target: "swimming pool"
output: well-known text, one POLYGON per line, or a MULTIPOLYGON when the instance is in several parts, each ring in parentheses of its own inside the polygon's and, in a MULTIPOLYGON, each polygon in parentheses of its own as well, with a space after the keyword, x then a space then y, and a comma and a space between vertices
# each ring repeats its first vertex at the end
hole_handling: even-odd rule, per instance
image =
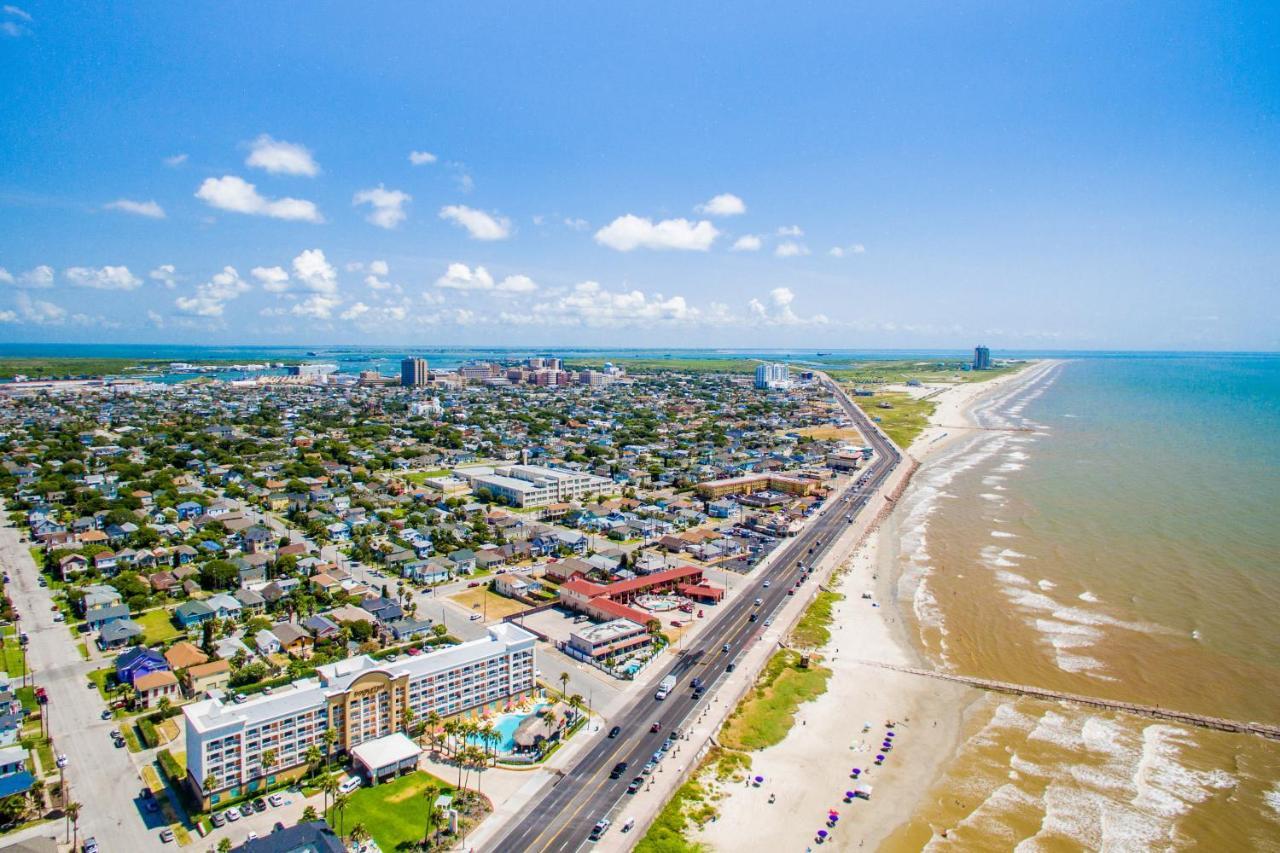
MULTIPOLYGON (((548 705, 548 703, 539 703, 532 711, 526 712, 504 714, 492 721, 495 731, 501 739, 498 745, 498 751, 502 753, 515 753, 516 745, 513 739, 515 732, 522 721, 536 714, 548 705)), ((474 745, 483 746, 481 739, 477 737, 467 739, 474 745)))

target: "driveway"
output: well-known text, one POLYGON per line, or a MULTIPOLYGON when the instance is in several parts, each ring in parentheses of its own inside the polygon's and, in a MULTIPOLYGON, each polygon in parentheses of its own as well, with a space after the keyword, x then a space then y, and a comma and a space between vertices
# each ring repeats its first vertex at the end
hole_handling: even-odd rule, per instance
MULTIPOLYGON (((0 561, 12 578, 6 589, 20 617, 20 628, 29 634, 28 658, 36 683, 45 688, 50 701, 45 707, 55 750, 69 756, 65 776, 72 799, 81 803, 80 838, 95 836, 104 852, 161 849, 158 833, 163 819, 143 812, 139 796, 143 785, 139 770, 128 750, 114 748, 108 732, 119 723, 99 719, 105 707, 97 691, 88 689, 87 673, 99 663, 82 660, 66 624, 53 622, 51 591, 37 584, 38 571, 25 543, 20 541, 18 531, 6 519, 0 522, 0 561)), ((62 822, 49 825, 62 841, 62 822)), ((0 518, 8 511, 0 505, 0 518)))

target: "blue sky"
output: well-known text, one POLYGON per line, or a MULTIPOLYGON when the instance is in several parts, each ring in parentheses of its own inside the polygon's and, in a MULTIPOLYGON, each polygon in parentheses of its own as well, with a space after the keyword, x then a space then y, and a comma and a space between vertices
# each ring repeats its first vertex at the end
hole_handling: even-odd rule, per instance
POLYGON ((18 1, 0 17, 0 341, 919 347, 1280 349, 1280 13, 1275 4, 804 4, 333 3, 73 4, 18 1))

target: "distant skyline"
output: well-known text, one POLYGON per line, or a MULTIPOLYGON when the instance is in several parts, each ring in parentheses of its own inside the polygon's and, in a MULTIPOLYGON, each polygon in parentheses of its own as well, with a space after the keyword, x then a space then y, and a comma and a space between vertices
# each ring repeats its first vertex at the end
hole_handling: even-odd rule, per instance
POLYGON ((18 2, 0 12, 0 342, 292 345, 914 348, 1280 350, 1280 10, 1273 4, 894 5, 890 10, 814 4, 649 4, 634 8, 523 4, 91 5, 18 2))

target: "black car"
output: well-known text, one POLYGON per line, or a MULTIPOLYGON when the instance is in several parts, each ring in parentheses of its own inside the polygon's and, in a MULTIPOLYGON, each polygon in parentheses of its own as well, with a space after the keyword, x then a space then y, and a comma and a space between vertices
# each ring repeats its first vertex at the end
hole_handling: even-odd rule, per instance
POLYGON ((758 618, 758 614, 754 612, 749 615, 749 622, 756 622, 758 618))
POLYGON ((628 786, 627 793, 634 794, 638 792, 643 786, 645 781, 643 776, 636 776, 628 786))
POLYGON ((730 662, 726 667, 726 672, 733 672, 736 667, 736 663, 730 662))
POLYGON ((695 691, 702 687, 702 679, 698 677, 694 677, 691 682, 691 686, 695 691))
POLYGON ((621 731, 621 726, 613 726, 609 732, 608 737, 610 739, 616 738, 620 735, 621 731))
POLYGON ((254 811, 258 813, 265 812, 267 808, 267 804, 263 798, 258 798, 251 802, 254 811))
POLYGON ((625 772, 628 766, 627 762, 623 761, 616 764, 613 768, 610 774, 610 778, 615 779, 619 779, 625 772))
POLYGON ((694 690, 693 695, 693 699, 696 700, 700 699, 704 695, 705 691, 704 688, 699 687, 698 689, 694 690))

